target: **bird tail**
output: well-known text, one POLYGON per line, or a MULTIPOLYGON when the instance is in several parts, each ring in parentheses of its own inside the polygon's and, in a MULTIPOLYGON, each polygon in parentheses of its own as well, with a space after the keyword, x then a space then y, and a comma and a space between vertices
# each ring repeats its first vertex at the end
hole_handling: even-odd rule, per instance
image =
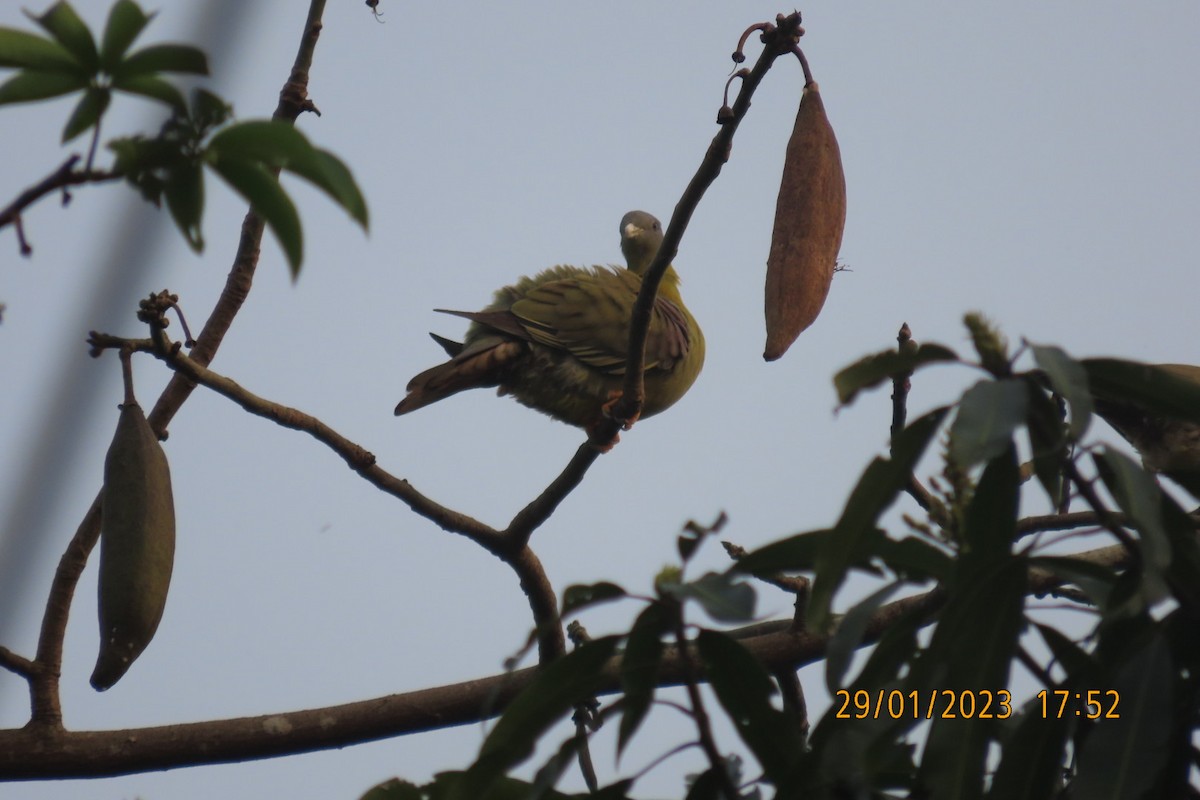
POLYGON ((410 381, 407 387, 408 394, 395 408, 395 416, 405 414, 465 390, 499 385, 513 360, 524 350, 524 343, 505 339, 477 342, 465 348, 451 360, 421 372, 410 381))

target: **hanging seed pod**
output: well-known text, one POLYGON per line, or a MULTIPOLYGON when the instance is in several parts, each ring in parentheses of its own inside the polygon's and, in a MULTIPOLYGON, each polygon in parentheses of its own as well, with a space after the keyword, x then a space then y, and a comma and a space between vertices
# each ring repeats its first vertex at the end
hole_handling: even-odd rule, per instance
POLYGON ((787 151, 777 204, 765 286, 765 312, 767 335, 764 359, 772 361, 783 355, 800 333, 815 321, 828 294, 844 229, 846 210, 846 188, 838 144, 825 112, 817 84, 812 81, 805 86, 787 151))
POLYGON ((172 570, 175 541, 175 521, 170 474, 165 454, 138 403, 128 402, 122 406, 117 428, 105 460, 101 518, 99 593, 100 652, 90 682, 100 692, 115 684, 151 641, 164 611, 172 570))

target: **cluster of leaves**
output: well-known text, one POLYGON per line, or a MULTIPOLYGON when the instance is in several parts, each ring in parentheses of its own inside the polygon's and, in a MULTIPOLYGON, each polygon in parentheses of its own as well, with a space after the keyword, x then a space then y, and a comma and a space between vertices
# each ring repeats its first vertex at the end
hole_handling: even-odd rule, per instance
POLYGON ((341 206, 365 229, 369 221, 365 201, 347 166, 333 153, 314 147, 305 136, 283 121, 248 121, 230 124, 231 108, 213 94, 198 89, 189 105, 180 90, 160 76, 164 73, 207 75, 206 55, 194 47, 177 44, 155 44, 129 53, 130 47, 152 18, 131 0, 118 0, 111 9, 99 43, 68 2, 58 2, 40 16, 29 16, 49 34, 49 38, 11 28, 0 28, 0 66, 20 70, 0 86, 0 105, 42 100, 83 92, 63 129, 63 143, 93 129, 93 153, 103 117, 116 91, 142 96, 166 104, 172 113, 157 136, 120 138, 108 143, 115 156, 113 174, 123 177, 147 199, 159 206, 164 198, 173 220, 193 250, 203 249, 204 166, 214 171, 250 204, 270 227, 284 251, 293 275, 297 275, 303 258, 303 232, 294 203, 280 185, 278 175, 282 169, 311 182, 341 206))
POLYGON ((139 190, 144 198, 158 205, 164 198, 171 216, 190 246, 198 252, 204 248, 201 224, 205 198, 204 168, 211 169, 243 197, 270 227, 285 253, 294 277, 303 261, 303 230, 296 207, 278 180, 278 171, 286 171, 309 181, 345 209, 365 229, 369 223, 365 200, 346 165, 330 152, 313 146, 303 134, 287 123, 276 120, 254 120, 228 124, 231 108, 210 92, 196 90, 189 110, 173 114, 156 137, 136 136, 114 140, 109 146, 115 155, 115 170, 139 190))
POLYGON ((184 97, 177 88, 160 77, 160 73, 208 74, 207 59, 201 50, 182 44, 158 44, 129 53, 129 48, 152 18, 131 0, 118 0, 111 10, 99 43, 69 3, 60 1, 40 16, 28 16, 49 34, 50 39, 12 28, 0 28, 0 67, 19 68, 19 72, 0 86, 0 104, 35 101, 83 92, 61 133, 64 144, 98 125, 116 90, 153 99, 181 112, 185 110, 184 97))
MULTIPOLYGON (((1074 360, 1059 348, 1026 345, 1036 368, 1018 373, 1002 339, 979 317, 968 319, 985 376, 952 406, 942 406, 915 420, 895 437, 890 455, 868 465, 834 527, 795 535, 745 555, 728 571, 685 583, 681 570, 665 572, 628 633, 594 639, 544 670, 496 723, 473 766, 421 787, 395 780, 371 790, 370 799, 566 797, 551 788, 579 747, 578 737, 567 739, 530 784, 506 776, 560 718, 606 683, 621 653, 618 749, 626 748, 653 704, 663 652, 683 638, 685 603, 697 600, 718 622, 742 622, 753 615, 753 589, 743 579, 806 571, 815 575, 805 614, 809 631, 830 631, 824 677, 835 702, 806 737, 795 717, 775 706, 775 681, 736 636, 688 625, 691 656, 761 770, 761 778, 742 786, 737 761, 725 760, 743 797, 757 797, 769 787, 776 797, 866 797, 898 792, 923 796, 1009 798, 1182 796, 1200 752, 1192 742, 1200 696, 1200 650, 1194 632, 1200 613, 1200 556, 1195 522, 1140 464, 1111 448, 1083 446, 1095 395, 1200 423, 1200 387, 1150 366, 1111 359, 1074 360), (1058 508, 1071 486, 1131 552, 1122 567, 1109 567, 1076 553, 1063 556, 1036 539, 1024 541, 1017 515, 1024 479, 1017 441, 1022 435, 1044 493, 1058 508), (918 525, 901 537, 880 529, 880 518, 912 481, 914 468, 948 420, 949 457, 970 485, 958 515, 945 507, 931 511, 937 530, 918 525), (1031 574, 1051 575, 1096 622, 1082 639, 1035 618, 1026 602, 1031 574), (857 675, 849 675, 852 656, 867 640, 872 615, 905 588, 937 589, 889 623, 857 675), (832 613, 832 599, 852 571, 882 579, 882 587, 838 617, 832 613), (1032 669, 1050 694, 1023 703, 1002 698, 1018 660, 1032 669), (1050 656, 1042 665, 1027 650, 1026 635, 1040 637, 1050 656), (882 711, 849 698, 892 698, 882 711), (918 632, 933 624, 927 644, 919 644, 918 632)), ((844 403, 865 389, 936 363, 967 363, 947 347, 926 344, 870 356, 840 372, 835 382, 844 403)), ((563 614, 628 595, 612 583, 568 589, 563 614)), ((688 800, 724 797, 713 766, 689 785, 688 800)), ((585 797, 626 798, 634 780, 628 777, 585 797)), ((684 565, 701 536, 694 530, 679 541, 684 565)))

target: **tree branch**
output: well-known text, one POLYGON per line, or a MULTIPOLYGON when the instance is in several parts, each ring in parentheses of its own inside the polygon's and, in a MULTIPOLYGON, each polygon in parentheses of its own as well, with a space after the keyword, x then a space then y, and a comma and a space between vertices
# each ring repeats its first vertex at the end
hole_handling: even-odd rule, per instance
MULTIPOLYGON (((536 675, 536 667, 456 684, 305 711, 128 730, 80 732, 30 727, 0 732, 0 780, 99 777, 207 764, 236 762, 308 752, 478 722, 498 715, 536 675)), ((729 632, 770 670, 795 669, 825 658, 830 635, 790 631, 790 620, 776 620, 729 632)), ((944 593, 937 589, 890 602, 871 615, 860 647, 873 644, 902 616, 919 613, 929 625, 944 602, 944 593)), ((685 680, 685 666, 676 646, 665 650, 658 678, 659 687, 682 685, 685 680)), ((1128 554, 1120 544, 1080 553, 1074 557, 1105 566, 1128 564, 1128 554)), ((1029 573, 1028 592, 1037 595, 1061 585, 1061 579, 1041 569, 1029 573)), ((620 661, 617 657, 606 666, 604 682, 597 695, 620 693, 620 661)))
MULTIPOLYGON (((75 587, 89 555, 99 537, 100 519, 100 495, 99 491, 62 558, 50 588, 38 644, 37 678, 32 685, 32 722, 61 728, 61 712, 58 683, 61 666, 62 643, 75 587)), ((251 209, 244 218, 238 249, 224 289, 204 327, 191 354, 193 361, 206 365, 211 361, 250 290, 264 230, 264 221, 251 209)), ((292 121, 309 105, 302 98, 306 90, 308 70, 320 31, 325 0, 311 0, 308 14, 297 57, 274 114, 274 118, 292 121)), ((161 438, 165 438, 166 426, 189 396, 195 384, 177 374, 165 388, 147 419, 161 438)))
POLYGON ((564 653, 565 644, 558 620, 556 595, 536 555, 523 542, 516 547, 507 535, 469 516, 437 503, 417 490, 406 480, 398 478, 378 465, 373 454, 313 416, 294 408, 273 402, 254 394, 234 381, 199 364, 176 345, 160 346, 150 339, 131 340, 93 332, 89 339, 94 355, 107 348, 129 349, 153 354, 194 385, 199 384, 231 400, 248 412, 287 428, 307 433, 341 457, 354 472, 380 490, 401 500, 414 511, 449 532, 464 536, 499 558, 513 569, 528 599, 539 633, 539 655, 544 662, 564 653))
MULTIPOLYGON (((0 230, 8 225, 18 223, 24 210, 45 196, 58 190, 73 186, 95 183, 104 183, 118 180, 123 177, 119 172, 88 169, 75 170, 81 157, 76 154, 70 156, 53 172, 36 184, 23 191, 7 206, 0 210, 0 230)), ((64 199, 64 206, 69 200, 69 194, 64 199)))
POLYGON ((658 252, 643 278, 641 288, 631 316, 630 336, 623 394, 614 407, 612 417, 599 427, 595 437, 596 441, 611 441, 626 420, 634 420, 641 411, 644 399, 645 346, 652 310, 658 287, 667 268, 677 254, 679 244, 693 214, 708 187, 715 181, 730 156, 734 134, 749 110, 751 97, 777 57, 792 51, 799 29, 799 13, 777 19, 778 27, 766 25, 762 37, 764 48, 752 70, 738 72, 742 77, 739 93, 728 115, 723 114, 718 118, 721 128, 712 140, 698 169, 675 207, 658 252))

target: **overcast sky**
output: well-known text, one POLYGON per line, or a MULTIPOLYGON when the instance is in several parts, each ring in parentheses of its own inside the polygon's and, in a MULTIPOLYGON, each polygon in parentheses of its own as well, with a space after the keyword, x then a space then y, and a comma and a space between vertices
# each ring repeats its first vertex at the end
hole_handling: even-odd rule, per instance
MULTIPOLYGON (((805 47, 842 148, 850 199, 842 262, 823 314, 779 363, 763 363, 762 288, 779 175, 803 79, 796 62, 780 60, 758 93, 723 172, 698 209, 677 256, 685 299, 707 334, 707 366, 691 392, 670 412, 635 426, 532 540, 556 588, 605 578, 647 592, 686 520, 730 514, 724 536, 748 547, 833 523, 856 476, 886 445, 891 405, 878 391, 835 416, 831 374, 862 355, 893 345, 898 326, 966 352, 962 313, 981 309, 1013 339, 1060 344, 1075 354, 1197 363, 1197 255, 1200 251, 1200 103, 1198 97, 1200 5, 1186 0, 1146 4, 1017 2, 1000 5, 813 2, 804 6, 805 47)), ((485 391, 464 394, 397 420, 391 413, 409 378, 442 355, 426 331, 459 337, 465 325, 431 309, 483 307, 496 287, 556 263, 619 263, 618 220, 640 207, 666 219, 707 149, 736 38, 746 26, 792 9, 758 2, 457 3, 382 2, 384 25, 360 2, 330 3, 309 89, 323 116, 303 116, 301 130, 350 164, 371 206, 369 236, 317 192, 292 182, 306 228, 305 272, 294 286, 269 234, 252 294, 212 366, 260 395, 308 411, 375 453, 381 465, 440 502, 501 527, 561 470, 584 434, 485 391)), ((493 674, 524 639, 531 620, 517 582, 499 561, 372 489, 309 437, 271 425, 201 388, 174 419, 168 443, 179 523, 176 568, 165 615, 154 642, 116 687, 100 695, 87 685, 97 649, 94 560, 81 580, 68 631, 62 685, 66 725, 74 730, 135 727, 318 707, 493 674)), ((216 182, 209 185, 203 256, 192 255, 163 214, 119 186, 76 189, 69 209, 49 198, 24 216, 33 258, 20 258, 12 229, 0 232, 0 521, 0 546, 11 582, 0 595, 0 643, 30 657, 54 565, 97 490, 121 395, 117 357, 88 358, 87 330, 143 336, 133 316, 139 297, 170 287, 198 328, 224 283, 245 208, 216 182), (52 482, 21 483, 48 450, 60 454, 52 482), (149 271, 122 290, 112 275, 141 261, 149 271), (33 492, 50 510, 12 526, 33 492)), ((0 798, 201 798, 271 794, 349 799, 394 774, 418 781, 470 762, 482 735, 476 726, 293 758, 80 783, 0 784, 0 798)), ((268 116, 294 58, 304 4, 274 0, 243 14, 205 3, 166 3, 140 41, 197 40, 210 10, 227 53, 214 63, 213 84, 243 119, 268 116)), ((84 144, 58 145, 69 101, 0 108, 0 206, 84 144)), ((917 376, 912 413, 952 400, 978 373, 942 367, 917 376)), ((688 736, 672 712, 659 712, 622 766, 634 770, 688 736)), ((115 101, 105 134, 157 129, 161 109, 128 97, 115 101)), ((680 776, 701 763, 689 752, 640 782, 641 796, 681 796, 680 776)), ((0 671, 0 726, 22 725, 29 714, 25 682, 0 671)), ((170 375, 161 364, 142 356, 134 364, 139 399, 150 405, 170 375)), ((629 603, 584 618, 593 635, 623 628, 639 608, 629 603)), ((801 672, 816 714, 826 703, 820 666, 801 672)), ((74 5, 93 26, 102 26, 108 2, 79 0, 74 5)), ((764 587, 761 612, 786 615, 790 598, 764 587)), ((15 2, 0 6, 0 25, 30 28, 15 2)), ((727 565, 715 546, 699 555, 695 572, 727 565)), ((595 758, 603 780, 615 777, 607 745, 595 758)))

